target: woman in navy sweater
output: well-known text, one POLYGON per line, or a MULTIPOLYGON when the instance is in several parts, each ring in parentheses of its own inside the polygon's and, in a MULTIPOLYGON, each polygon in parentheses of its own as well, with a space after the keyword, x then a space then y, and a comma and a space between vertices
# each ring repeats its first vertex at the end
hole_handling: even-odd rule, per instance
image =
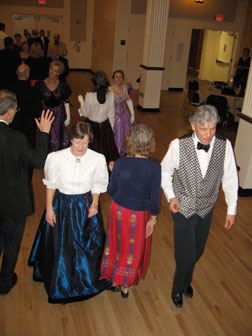
POLYGON ((128 288, 133 285, 145 277, 148 267, 150 258, 151 242, 151 236, 156 223, 160 205, 160 196, 161 170, 159 162, 153 159, 149 158, 150 154, 155 151, 155 140, 153 130, 148 126, 144 124, 136 124, 132 126, 129 137, 126 140, 126 150, 127 156, 116 160, 112 171, 111 178, 108 188, 108 192, 112 197, 109 220, 108 221, 108 230, 101 268, 101 277, 113 282, 110 290, 117 291, 121 288, 121 294, 123 298, 128 298, 128 288))

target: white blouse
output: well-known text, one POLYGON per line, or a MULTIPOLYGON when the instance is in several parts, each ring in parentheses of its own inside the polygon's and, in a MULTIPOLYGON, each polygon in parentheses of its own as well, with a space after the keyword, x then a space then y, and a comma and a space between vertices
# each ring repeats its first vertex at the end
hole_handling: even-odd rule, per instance
POLYGON ((114 94, 112 92, 108 91, 106 95, 106 101, 104 104, 100 104, 97 99, 97 93, 95 92, 88 92, 85 97, 84 104, 81 105, 80 110, 82 115, 95 122, 100 123, 104 122, 107 119, 109 119, 112 128, 113 130, 115 119, 114 94))
POLYGON ((105 156, 90 149, 89 149, 80 157, 76 157, 71 153, 70 148, 67 148, 59 151, 50 153, 47 157, 44 170, 45 176, 43 183, 49 188, 56 189, 65 194, 82 194, 91 191, 92 194, 106 192, 108 183, 108 171, 105 156))

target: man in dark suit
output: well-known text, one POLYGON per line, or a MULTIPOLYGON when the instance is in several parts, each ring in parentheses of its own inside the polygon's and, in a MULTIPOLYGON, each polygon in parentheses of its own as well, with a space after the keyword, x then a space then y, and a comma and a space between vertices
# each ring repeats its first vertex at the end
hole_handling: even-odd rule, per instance
POLYGON ((12 121, 17 111, 17 101, 15 93, 5 90, 0 90, 0 201, 0 255, 3 253, 0 275, 0 295, 6 295, 17 282, 17 276, 14 271, 18 256, 25 224, 25 218, 34 212, 32 194, 32 188, 28 167, 31 166, 38 169, 43 167, 47 154, 49 139, 49 132, 54 118, 51 111, 42 112, 40 121, 36 120, 36 124, 41 132, 35 149, 32 148, 24 133, 13 129, 8 126, 12 121))
POLYGON ((10 85, 8 89, 16 94, 18 106, 18 112, 15 116, 10 126, 25 133, 33 147, 35 148, 36 138, 36 127, 35 118, 40 117, 43 107, 39 90, 31 85, 29 82, 30 70, 29 66, 25 64, 18 65, 17 73, 18 81, 10 85))
POLYGON ((20 56, 13 50, 13 46, 14 42, 12 38, 7 36, 4 40, 5 49, 4 50, 0 50, 0 89, 2 88, 6 88, 8 84, 15 82, 17 79, 16 71, 18 66, 21 62, 20 56))
POLYGON ((47 57, 48 47, 49 41, 48 37, 45 36, 45 32, 42 28, 39 33, 41 42, 42 42, 44 53, 44 57, 47 57))

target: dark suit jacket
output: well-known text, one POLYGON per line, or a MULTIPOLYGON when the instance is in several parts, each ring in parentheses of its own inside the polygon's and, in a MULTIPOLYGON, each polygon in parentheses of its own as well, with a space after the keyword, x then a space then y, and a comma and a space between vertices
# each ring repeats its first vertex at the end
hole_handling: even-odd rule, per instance
POLYGON ((0 121, 0 217, 19 217, 31 215, 34 211, 31 182, 29 172, 29 167, 37 168, 39 169, 43 167, 46 160, 49 140, 49 135, 46 133, 40 133, 36 147, 36 149, 33 149, 24 133, 13 129, 4 123, 0 121))
POLYGON ((8 48, 7 49, 1 50, 0 53, 0 88, 4 88, 11 83, 15 82, 17 79, 16 71, 18 66, 21 62, 20 56, 15 52, 8 48))
POLYGON ((48 75, 48 63, 46 58, 45 57, 41 57, 37 58, 29 56, 26 60, 25 62, 30 68, 30 80, 44 80, 48 75))
POLYGON ((45 36, 44 38, 39 37, 40 40, 42 44, 42 48, 44 51, 44 57, 47 57, 47 54, 49 41, 48 37, 45 36))
POLYGON ((36 88, 30 85, 29 81, 19 80, 17 82, 10 85, 8 89, 16 94, 17 98, 17 103, 20 110, 17 112, 13 121, 10 125, 10 127, 14 128, 23 132, 26 134, 31 144, 35 147, 36 139, 36 129, 37 127, 34 118, 40 117, 42 109, 43 109, 40 91, 36 88))

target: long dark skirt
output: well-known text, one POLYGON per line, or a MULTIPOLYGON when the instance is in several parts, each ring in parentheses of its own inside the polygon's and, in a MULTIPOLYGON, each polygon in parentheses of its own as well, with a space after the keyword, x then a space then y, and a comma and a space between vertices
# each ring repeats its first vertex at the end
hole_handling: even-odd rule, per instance
POLYGON ((91 202, 91 193, 79 195, 67 195, 56 191, 54 199, 53 206, 56 217, 56 224, 52 228, 46 221, 44 212, 33 245, 29 259, 28 264, 34 267, 33 280, 43 282, 48 296, 49 303, 62 303, 85 300, 96 295, 108 287, 109 282, 99 280, 101 260, 105 241, 105 235, 100 214, 87 219, 89 205, 91 202))
POLYGON ((92 125, 93 135, 94 135, 93 142, 89 144, 89 148, 104 155, 108 164, 111 161, 115 161, 116 159, 120 157, 114 139, 114 135, 110 123, 108 119, 106 120, 102 123, 97 123, 92 121, 88 119, 85 120, 88 122, 92 125))

